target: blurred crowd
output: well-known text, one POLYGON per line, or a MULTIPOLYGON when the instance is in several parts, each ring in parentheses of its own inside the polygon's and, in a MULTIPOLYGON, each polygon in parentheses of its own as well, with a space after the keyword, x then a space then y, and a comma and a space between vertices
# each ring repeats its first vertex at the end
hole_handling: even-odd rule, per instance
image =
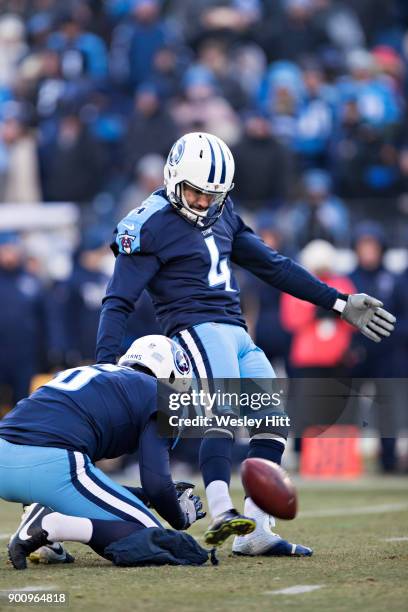
MULTIPOLYGON (((75 0, 0 0, 0 223, 4 206, 28 204, 42 208, 53 202, 73 202, 80 211, 80 237, 71 245, 70 264, 58 278, 46 273, 27 246, 28 226, 19 234, 0 224, 0 407, 25 396, 34 373, 92 361, 100 304, 110 274, 108 245, 111 231, 119 219, 162 183, 163 163, 171 145, 182 132, 201 130, 216 134, 230 145, 237 163, 233 198, 237 208, 270 245, 297 259, 321 278, 347 292, 354 290, 375 294, 399 319, 396 337, 378 347, 355 335, 340 321, 242 274, 243 303, 254 338, 277 367, 290 375, 375 377, 408 376, 408 272, 400 262, 398 275, 386 263, 387 250, 408 248, 408 3, 404 0, 75 0), (347 249, 351 258, 339 274, 338 254, 347 249)), ((148 295, 144 294, 129 324, 124 349, 136 336, 159 331, 148 295)))
MULTIPOLYGON (((186 131, 203 130, 219 135, 232 147, 237 163, 235 199, 243 209, 254 212, 264 208, 292 213, 295 200, 303 201, 312 170, 321 170, 320 182, 336 194, 323 216, 330 228, 320 228, 339 244, 348 243, 348 208, 353 201, 353 215, 370 213, 383 219, 408 215, 408 126, 406 105, 408 49, 408 6, 402 0, 104 0, 0 0, 0 202, 74 201, 82 205, 93 204, 106 223, 116 219, 129 202, 128 187, 160 182, 159 164, 145 155, 165 156, 176 137, 186 131)), ((309 202, 295 210, 297 226, 305 222, 309 202)), ((397 241, 403 239, 400 231, 389 223, 397 241)))

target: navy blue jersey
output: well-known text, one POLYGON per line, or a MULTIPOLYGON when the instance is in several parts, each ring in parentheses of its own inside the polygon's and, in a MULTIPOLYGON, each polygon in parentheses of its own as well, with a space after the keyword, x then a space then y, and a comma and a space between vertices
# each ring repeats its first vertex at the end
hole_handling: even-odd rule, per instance
POLYGON ((130 212, 118 225, 112 247, 117 256, 114 273, 104 299, 97 339, 97 362, 115 362, 124 332, 127 318, 143 289, 148 288, 157 316, 165 334, 172 336, 179 331, 207 321, 245 326, 241 311, 239 286, 231 270, 231 263, 237 263, 268 283, 299 298, 308 300, 329 310, 339 295, 337 291, 321 282, 293 261, 270 249, 251 230, 234 211, 232 201, 228 198, 222 215, 211 228, 204 230, 193 226, 177 213, 167 199, 164 190, 153 193, 140 207, 130 212))
POLYGON ((0 422, 0 437, 15 444, 62 448, 86 453, 93 462, 103 458, 113 458, 139 450, 140 475, 144 493, 157 511, 176 529, 185 528, 186 518, 178 502, 177 495, 170 473, 169 458, 169 440, 159 437, 155 416, 156 408, 157 382, 155 378, 129 368, 105 364, 80 367, 63 371, 48 383, 36 391, 28 398, 22 400, 0 422))
POLYGON ((10 442, 19 444, 63 448, 79 451, 88 455, 93 462, 103 458, 113 458, 133 452, 137 449, 140 436, 151 416, 156 412, 156 400, 157 384, 156 379, 143 373, 134 371, 129 368, 108 364, 75 368, 61 372, 47 384, 36 391, 28 398, 21 400, 0 422, 0 436, 10 442))

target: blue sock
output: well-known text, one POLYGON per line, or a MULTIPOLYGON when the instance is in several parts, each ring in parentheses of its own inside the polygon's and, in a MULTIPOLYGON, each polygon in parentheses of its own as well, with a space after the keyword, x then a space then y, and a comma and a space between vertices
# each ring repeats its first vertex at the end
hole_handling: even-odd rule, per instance
POLYGON ((255 438, 250 440, 249 450, 247 457, 250 458, 262 458, 276 463, 280 465, 281 464, 281 460, 285 447, 283 443, 276 439, 259 439, 255 438))
POLYGON ((233 438, 219 437, 205 437, 201 443, 199 455, 199 462, 205 487, 211 482, 215 480, 221 480, 225 482, 229 485, 231 477, 232 449, 233 445, 233 438))

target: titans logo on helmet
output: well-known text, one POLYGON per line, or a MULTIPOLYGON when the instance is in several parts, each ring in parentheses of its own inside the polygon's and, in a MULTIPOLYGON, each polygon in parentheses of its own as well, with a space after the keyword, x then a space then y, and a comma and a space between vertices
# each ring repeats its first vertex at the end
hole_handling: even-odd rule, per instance
POLYGON ((185 143, 184 139, 179 139, 173 146, 169 154, 169 158, 168 159, 169 164, 173 166, 178 164, 180 161, 183 155, 185 148, 185 143))
POLYGON ((177 369, 181 374, 185 375, 189 373, 190 371, 190 364, 183 351, 179 349, 176 349, 173 353, 174 357, 174 361, 177 369))

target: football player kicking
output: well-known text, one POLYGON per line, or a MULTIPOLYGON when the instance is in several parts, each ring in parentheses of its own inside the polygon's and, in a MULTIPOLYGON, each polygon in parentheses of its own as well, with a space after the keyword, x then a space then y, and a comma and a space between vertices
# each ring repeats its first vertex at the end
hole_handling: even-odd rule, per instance
POLYGON ((15 569, 25 569, 27 557, 39 547, 64 540, 86 543, 103 557, 107 546, 145 528, 161 527, 161 523, 147 506, 151 505, 174 529, 183 530, 205 515, 199 497, 192 494, 192 485, 172 482, 169 467, 169 440, 158 435, 157 424, 157 377, 182 388, 191 385, 191 366, 187 357, 178 344, 163 336, 147 336, 136 341, 117 366, 108 364, 80 367, 64 371, 27 398, 22 400, 0 422, 0 498, 29 505, 19 527, 9 541, 9 557, 15 569), (94 462, 103 458, 114 458, 138 450, 142 488, 126 488, 117 484, 95 467, 94 462))
MULTIPOLYGON (((240 308, 239 288, 230 266, 234 263, 248 270, 272 286, 328 310, 333 310, 376 343, 393 331, 395 318, 381 308, 383 303, 365 294, 345 295, 317 279, 292 260, 270 249, 242 220, 234 210, 229 194, 233 187, 234 161, 230 150, 222 140, 207 133, 191 133, 183 136, 173 145, 164 168, 164 187, 156 191, 119 223, 112 248, 116 256, 115 268, 104 299, 97 340, 97 361, 103 363, 115 363, 124 333, 127 318, 143 289, 148 289, 164 332, 180 343, 189 355, 196 377, 200 380, 231 378, 273 378, 275 374, 265 355, 250 339, 240 308)), ((219 438, 213 428, 202 440, 199 458, 212 522, 205 535, 206 543, 221 544, 229 535, 236 534, 232 552, 245 555, 289 555, 308 556, 313 553, 309 547, 292 544, 273 532, 274 520, 246 498, 243 516, 235 510, 229 494, 233 437, 230 431, 219 431, 219 438)), ((249 457, 261 457, 280 464, 288 433, 284 428, 250 431, 249 457)))

